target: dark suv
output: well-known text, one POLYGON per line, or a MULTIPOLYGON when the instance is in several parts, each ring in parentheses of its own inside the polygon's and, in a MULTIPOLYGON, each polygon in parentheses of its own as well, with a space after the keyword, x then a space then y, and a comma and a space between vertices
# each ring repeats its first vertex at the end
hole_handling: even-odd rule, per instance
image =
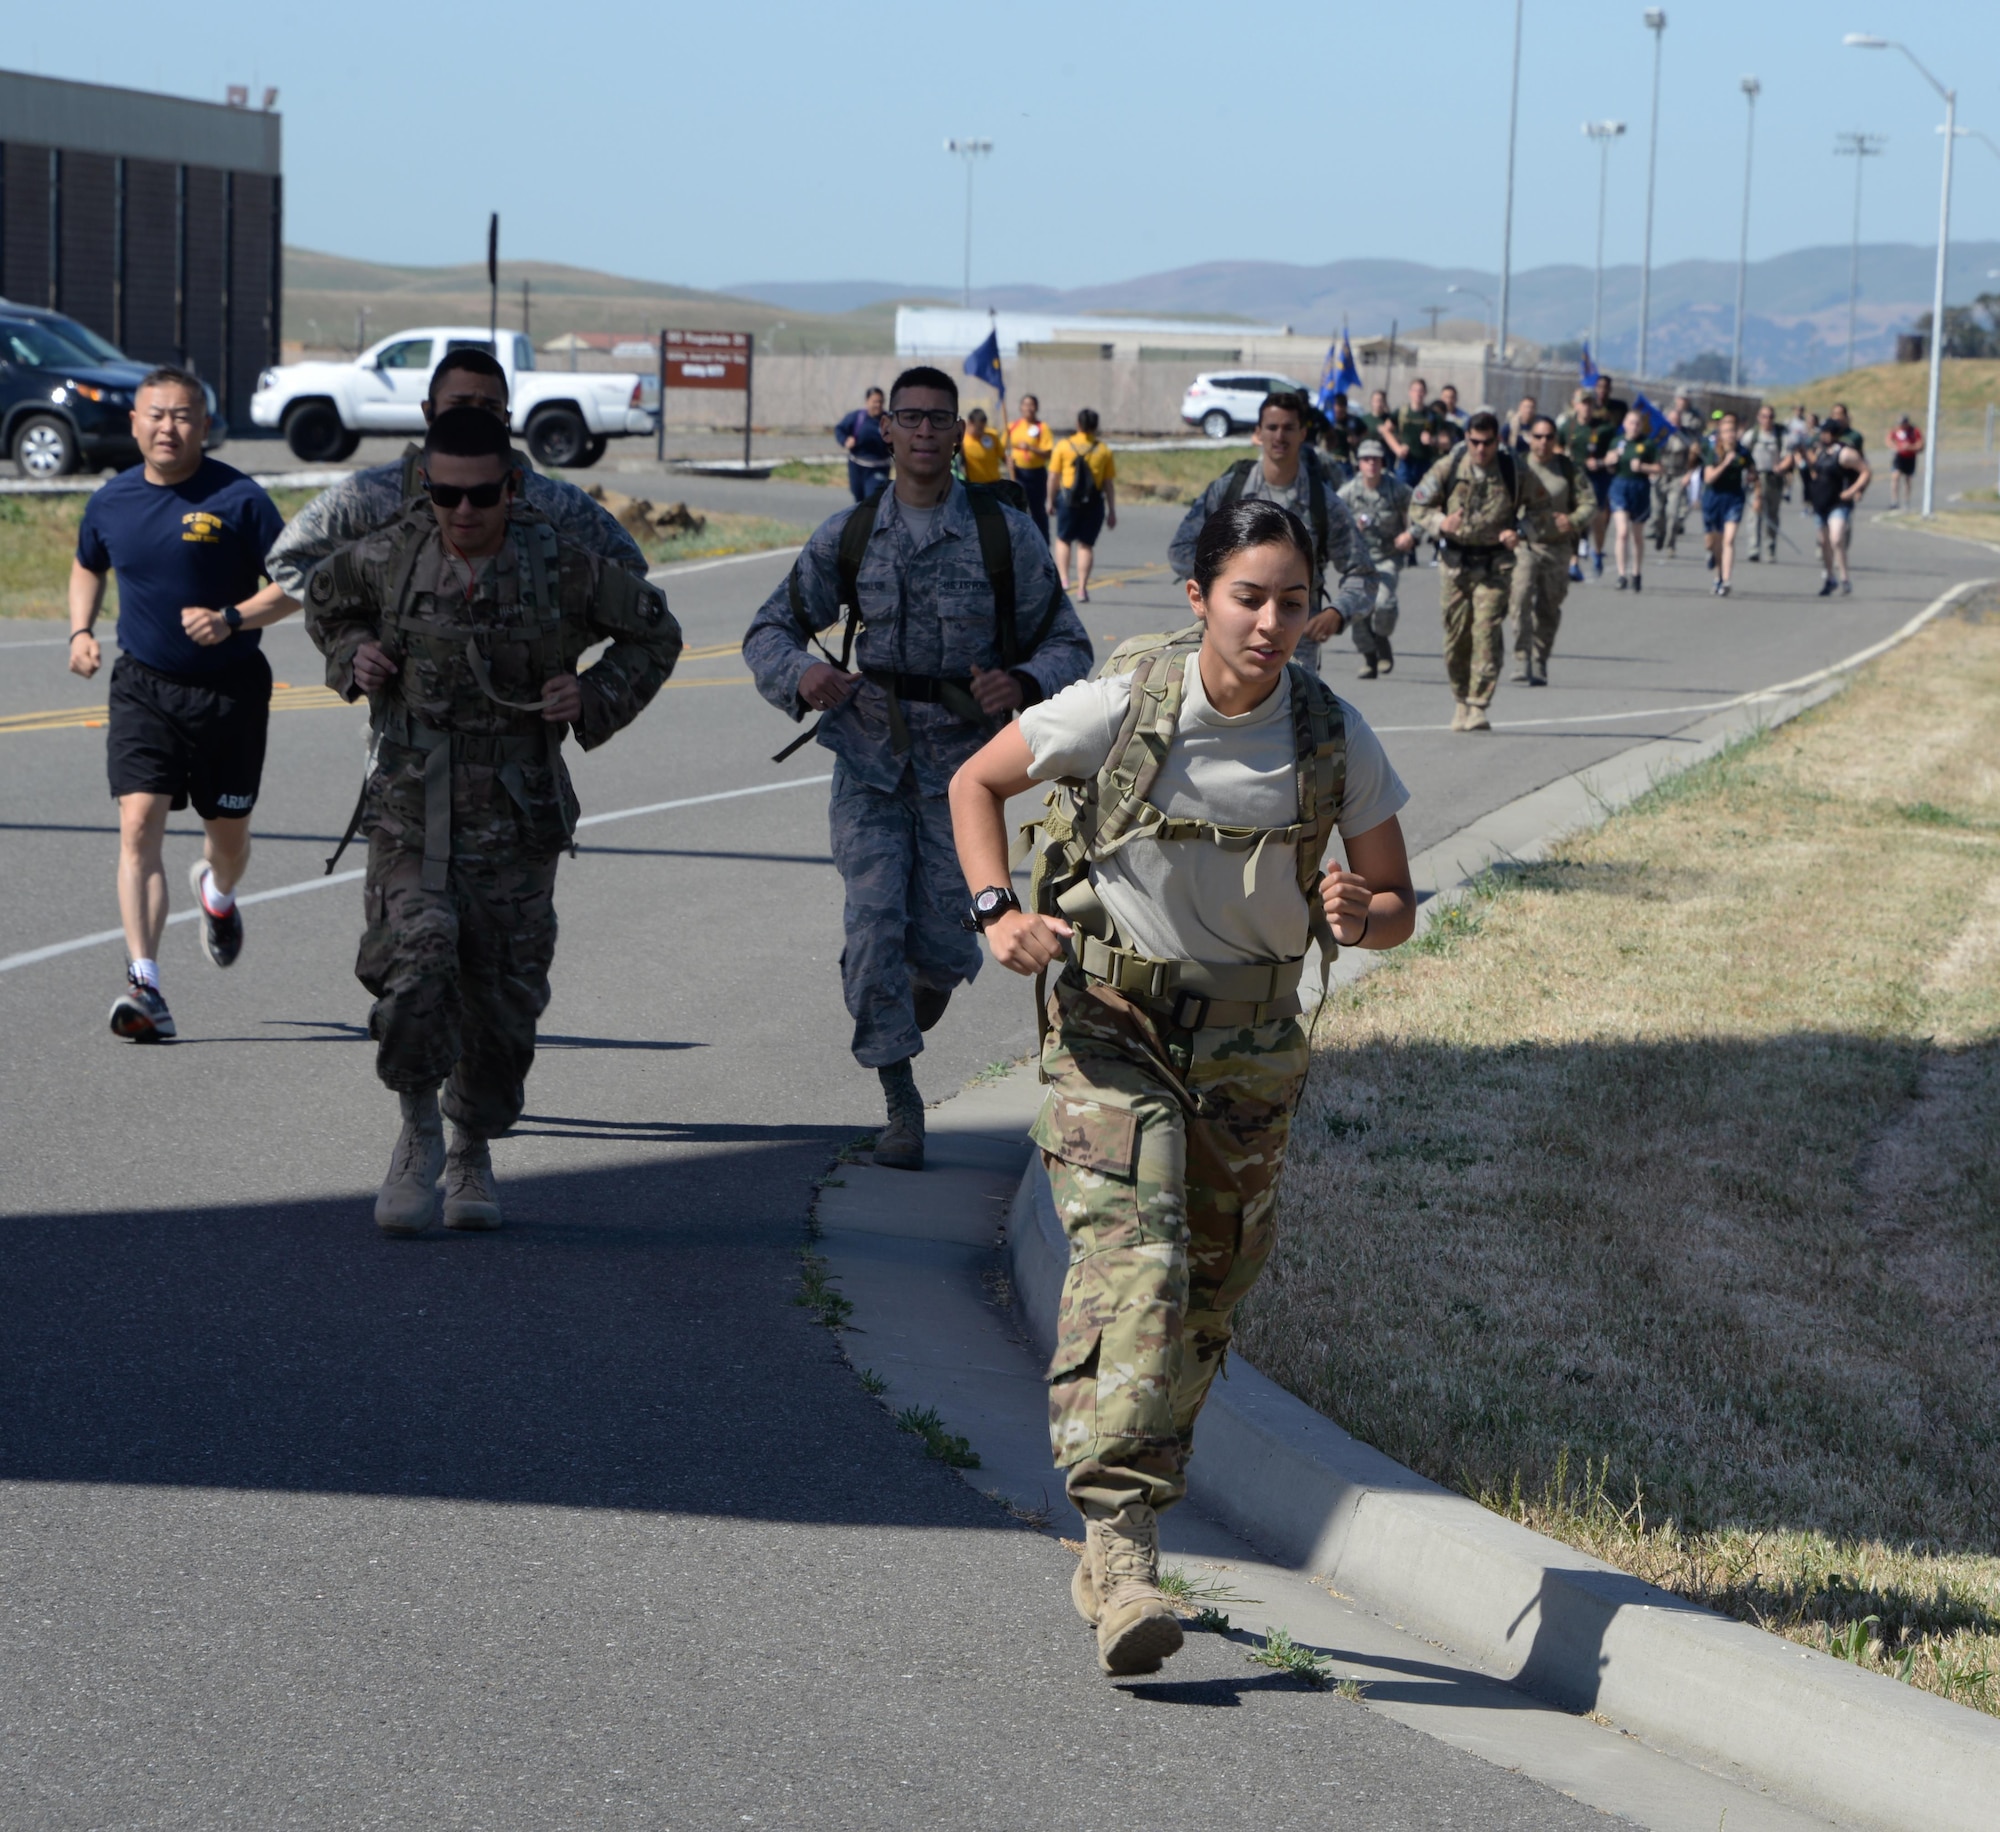
MULTIPOLYGON (((81 468, 96 470, 129 467, 141 457, 129 427, 134 391, 148 370, 75 321, 57 313, 0 301, 0 451, 11 457, 23 478, 50 480, 81 468)), ((227 431, 216 418, 213 390, 203 383, 212 421, 207 444, 217 444, 227 431)))

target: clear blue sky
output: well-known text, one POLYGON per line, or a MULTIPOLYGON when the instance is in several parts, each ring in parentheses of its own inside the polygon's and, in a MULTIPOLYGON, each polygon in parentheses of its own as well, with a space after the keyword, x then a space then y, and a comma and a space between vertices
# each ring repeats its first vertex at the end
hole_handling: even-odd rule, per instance
MULTIPOLYGON (((310 8, 205 0, 198 29, 174 29, 156 4, 98 0, 83 23, 60 10, 17 13, 8 58, 43 73, 220 99, 228 82, 278 85, 285 122, 289 240, 341 253, 412 264, 479 259, 487 209, 503 210, 503 252, 691 284, 861 277, 955 283, 960 267, 963 177, 940 143, 951 133, 996 141, 978 176, 974 280, 1082 284, 1218 258, 1390 257, 1499 264, 1511 0, 1431 0, 1426 6, 1267 0, 1255 7, 1105 0, 1010 0, 980 7, 884 0, 868 7, 772 0, 703 5, 415 6, 370 0, 310 8)), ((2000 7, 1991 0, 1668 0, 1655 258, 1735 257, 1743 154, 1742 75, 1761 78, 1752 255, 1847 239, 1852 165, 1831 152, 1838 128, 1887 134, 1888 155, 1869 164, 1864 240, 1934 241, 1942 103, 1899 55, 1841 48, 1850 29, 1898 34, 1960 95, 1960 120, 2000 138, 2000 7)), ((1624 117, 1629 132, 1613 151, 1608 261, 1640 253, 1651 49, 1638 0, 1526 0, 1515 264, 1590 261, 1596 188, 1584 117, 1624 117)), ((1953 236, 2000 238, 2000 157, 1962 139, 1953 236)))

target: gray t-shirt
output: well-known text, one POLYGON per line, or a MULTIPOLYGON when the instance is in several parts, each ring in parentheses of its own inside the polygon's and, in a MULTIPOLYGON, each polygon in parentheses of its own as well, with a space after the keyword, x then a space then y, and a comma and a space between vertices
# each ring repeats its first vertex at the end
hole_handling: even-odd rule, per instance
POLYGON ((914 546, 921 547, 926 543, 944 505, 940 502, 921 507, 911 505, 898 497, 897 502, 898 513, 910 532, 914 546))
MULTIPOLYGON (((1248 850, 1227 849, 1206 839, 1166 841, 1139 837, 1090 869, 1092 885, 1124 941, 1148 957, 1225 964, 1295 959, 1305 954, 1311 914, 1298 886, 1294 847, 1266 846, 1258 857, 1249 895, 1243 882, 1248 850)), ((1233 718, 1216 712, 1201 685, 1198 654, 1190 654, 1178 730, 1149 799, 1168 816, 1200 818, 1224 827, 1279 828, 1295 822, 1299 816, 1289 674, 1261 705, 1233 718)), ((1093 777, 1108 757, 1130 702, 1131 674, 1074 684, 1019 716, 1036 780, 1093 777)), ((1343 837, 1366 832, 1397 813, 1409 798, 1375 734, 1357 709, 1342 700, 1347 754, 1345 794, 1338 826, 1343 837)))

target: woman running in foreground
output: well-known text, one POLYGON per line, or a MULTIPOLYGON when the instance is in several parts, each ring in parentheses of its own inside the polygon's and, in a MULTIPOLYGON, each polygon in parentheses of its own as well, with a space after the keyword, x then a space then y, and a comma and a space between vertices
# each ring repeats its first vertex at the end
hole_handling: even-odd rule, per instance
POLYGON ((1100 680, 1078 683, 1023 713, 960 769, 950 788, 956 843, 978 921, 1000 963, 1023 976, 1056 969, 1040 1066, 1050 1089, 1035 1130, 1072 1252, 1049 1379, 1053 1452, 1088 1534, 1072 1593, 1111 1674, 1151 1671, 1182 1645, 1179 1621, 1158 1590, 1158 1512, 1184 1496, 1194 1423, 1229 1341, 1233 1311, 1254 1284, 1274 1244, 1276 1183, 1309 1058, 1298 990, 1309 938, 1381 950, 1412 934, 1415 902, 1398 814, 1408 795, 1362 716, 1290 659, 1311 613, 1312 537, 1289 511, 1255 498, 1216 513, 1202 529, 1187 590, 1196 628, 1121 648, 1100 680), (1033 911, 1022 911, 1010 888, 1004 802, 1038 783, 1055 783, 1033 911), (1319 869, 1336 830, 1348 860, 1319 869))

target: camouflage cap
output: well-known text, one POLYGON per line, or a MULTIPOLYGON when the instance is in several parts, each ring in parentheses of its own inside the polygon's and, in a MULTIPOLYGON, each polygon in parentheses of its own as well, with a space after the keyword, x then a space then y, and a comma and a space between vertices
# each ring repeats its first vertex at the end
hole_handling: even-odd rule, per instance
POLYGON ((1386 459, 1386 448, 1378 439, 1364 439, 1356 448, 1356 458, 1367 458, 1386 459))

